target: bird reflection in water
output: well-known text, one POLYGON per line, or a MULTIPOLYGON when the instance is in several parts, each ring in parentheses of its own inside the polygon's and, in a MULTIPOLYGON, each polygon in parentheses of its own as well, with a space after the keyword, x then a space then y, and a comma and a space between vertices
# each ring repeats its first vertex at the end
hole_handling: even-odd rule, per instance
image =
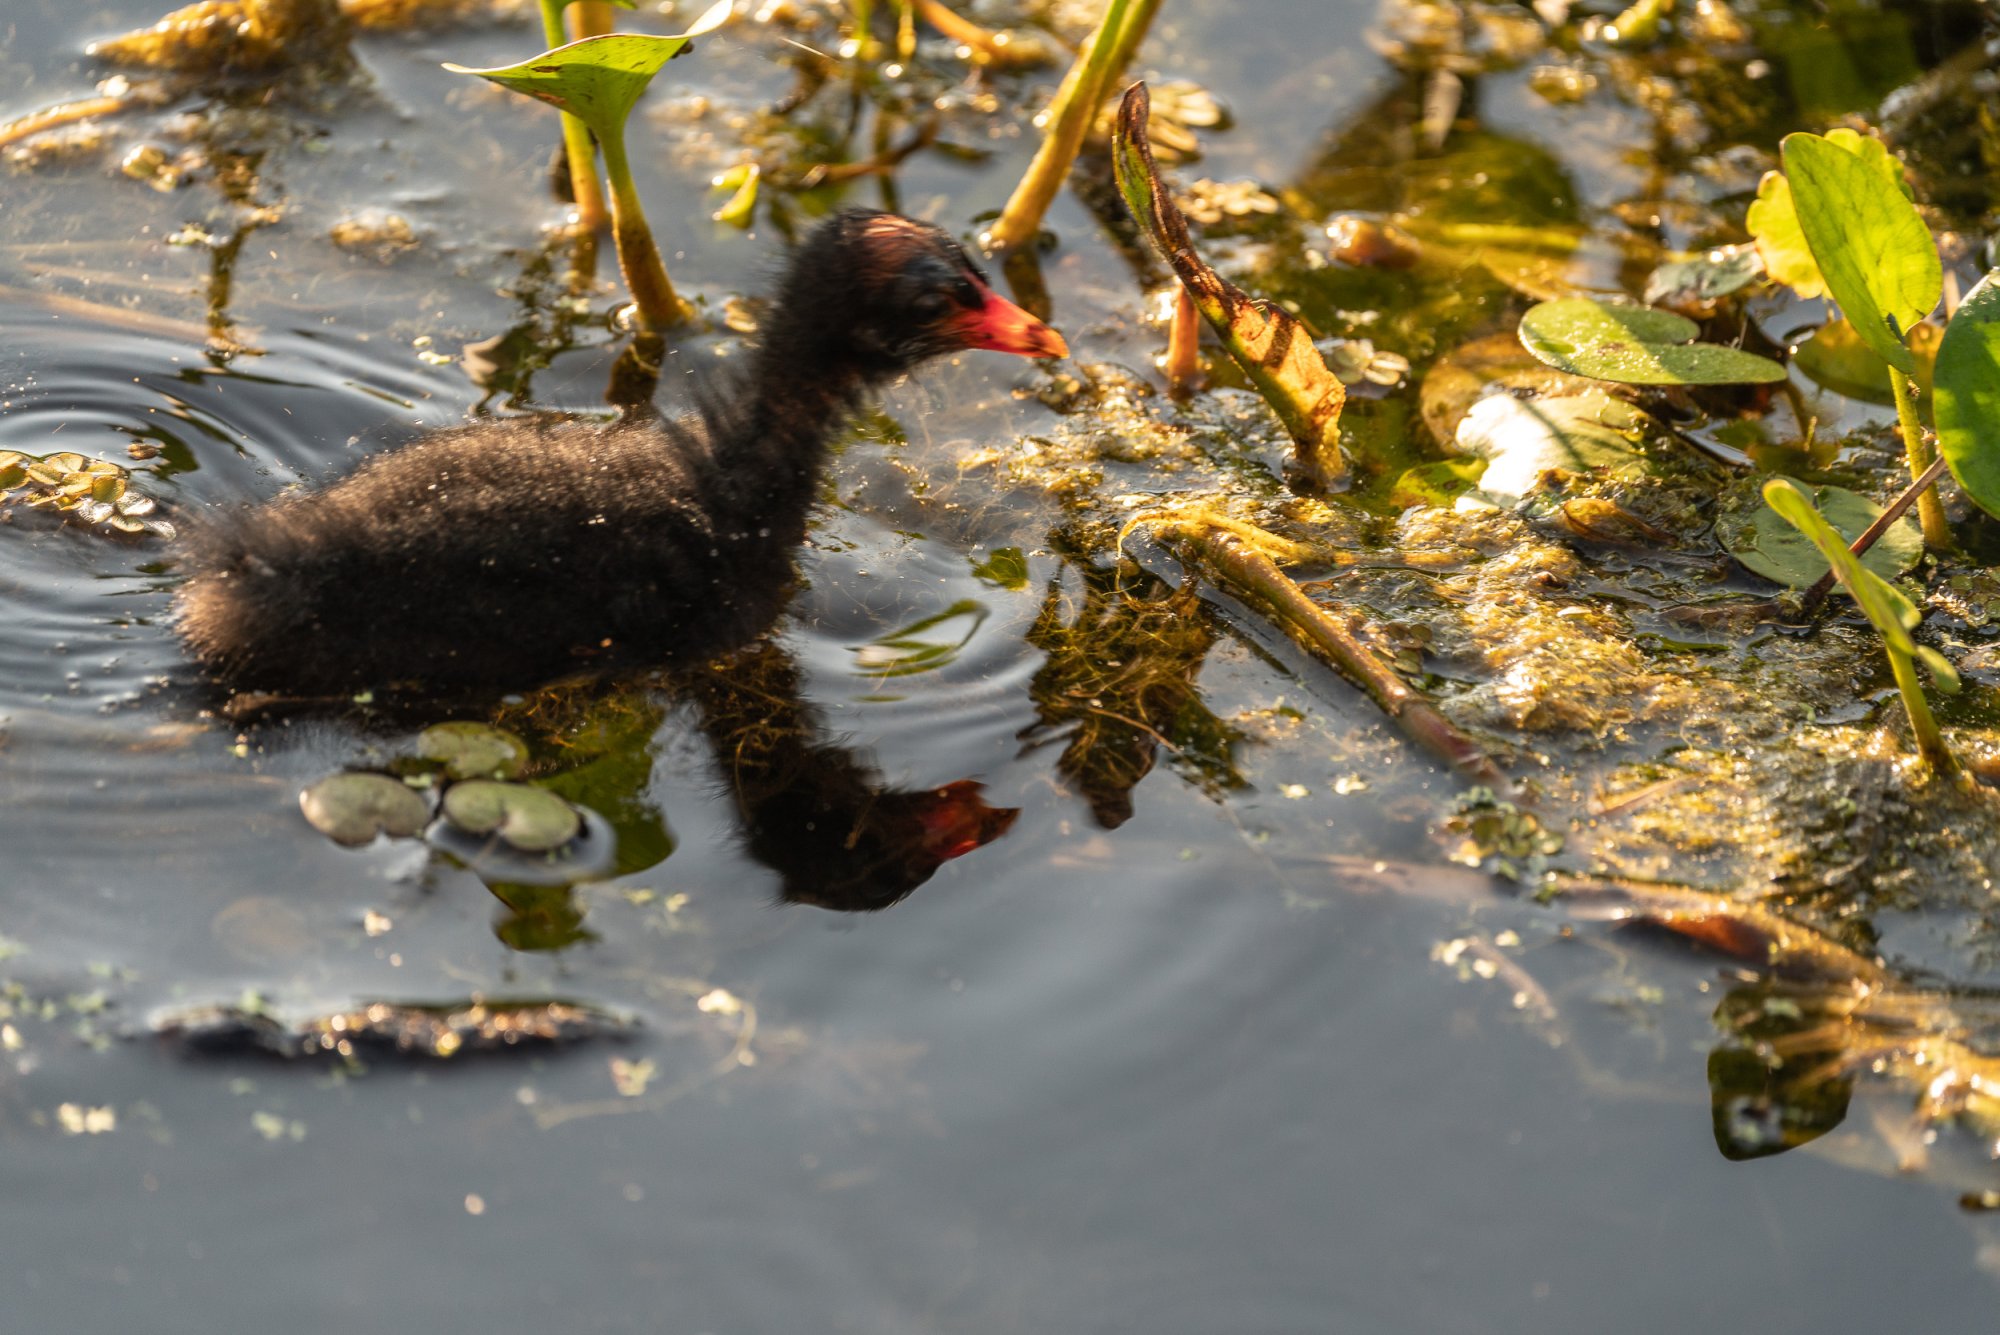
MULTIPOLYGON (((927 882, 946 863, 991 843, 1012 828, 1019 811, 987 804, 982 783, 966 778, 933 787, 900 788, 887 783, 862 752, 829 739, 818 712, 802 698, 797 664, 779 647, 761 641, 730 658, 679 675, 668 694, 639 689, 622 693, 630 716, 615 726, 617 743, 646 762, 622 767, 622 795, 597 789, 570 795, 600 810, 621 839, 655 851, 640 866, 621 856, 613 874, 640 871, 672 850, 648 830, 661 830, 657 812, 643 799, 651 758, 644 744, 676 701, 690 705, 713 754, 719 781, 735 810, 745 853, 779 875, 782 899, 839 912, 867 912, 890 908, 927 882)), ((520 950, 554 950, 590 937, 569 886, 523 884, 491 878, 487 886, 512 912, 495 930, 506 944, 520 950)), ((532 696, 497 721, 530 734, 565 735, 584 724, 572 711, 592 708, 602 720, 604 703, 558 688, 532 696)))

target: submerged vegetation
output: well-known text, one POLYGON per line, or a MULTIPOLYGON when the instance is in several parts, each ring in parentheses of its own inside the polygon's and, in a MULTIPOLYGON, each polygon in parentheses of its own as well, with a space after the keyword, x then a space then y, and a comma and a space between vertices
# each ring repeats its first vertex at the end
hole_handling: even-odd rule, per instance
MULTIPOLYGON (((1008 8, 1027 27, 992 31, 938 0, 880 6, 771 7, 714 38, 783 48, 799 83, 778 107, 740 112, 686 153, 727 197, 715 220, 784 235, 855 190, 896 208, 906 167, 994 153, 976 134, 1048 102, 1045 132, 986 237, 1027 306, 1083 300, 1039 272, 1099 240, 1131 270, 1077 363, 1043 366, 1019 386, 1030 427, 944 456, 882 433, 917 514, 946 540, 1003 526, 1009 543, 975 571, 989 587, 1027 591, 1030 551, 1060 557, 1027 622, 1034 722, 1019 734, 1106 831, 1125 826, 1156 767, 1177 774, 1227 811, 1259 786, 1248 753, 1320 746, 1280 709, 1224 713, 1204 693, 1203 663, 1224 643, 1312 693, 1339 694, 1293 644, 1353 681, 1402 736, 1471 788, 1405 792, 1439 849, 1582 917, 1650 921, 1725 953, 1757 974, 1717 1011, 1717 1138, 1747 1155, 1823 1133, 1865 1072, 1927 1088, 1922 1114, 2000 1135, 1999 1062, 1974 1014, 2000 941, 1989 877, 2000 847, 2000 690, 2000 278, 2000 137, 1985 102, 1971 127, 1914 108, 1969 103, 2000 76, 2000 38, 1964 5, 1936 7, 1972 58, 1941 51, 1825 75, 1781 6, 1639 4, 1611 19, 1557 5, 1389 4, 1377 43, 1395 71, 1386 91, 1339 122, 1291 180, 1183 181, 1227 119, 1200 90, 1158 77, 1118 87, 1168 0, 1008 8), (1547 138, 1589 116, 1617 117, 1653 147, 1647 163, 1604 160, 1588 190, 1565 155, 1481 112, 1504 93, 1547 138), (1876 948, 1875 915, 1940 908, 1966 919, 1958 992, 1876 948), (1744 1119, 1743 1086, 1805 1056, 1780 1095, 1816 1112, 1759 1141, 1744 1119), (1044 224, 1072 184, 1087 226, 1056 238, 1044 224), (1062 41, 1079 56, 1053 92, 1035 65, 1062 41), (1959 79, 1959 103, 1925 81, 1959 79)), ((495 711, 510 732, 428 730, 392 759, 308 787, 305 817, 340 845, 421 837, 483 878, 509 909, 501 938, 521 950, 588 939, 574 884, 657 866, 674 839, 645 796, 662 690, 694 708, 750 850, 796 901, 849 910, 887 907, 1015 822, 959 770, 940 787, 898 786, 824 730, 783 650, 763 642, 692 680, 564 686, 495 711)), ((562 44, 561 2, 545 0, 545 52, 477 75, 560 107, 575 230, 592 231, 598 152, 637 339, 669 334, 726 355, 758 327, 753 301, 670 281, 640 207, 626 124, 659 69, 731 16, 716 5, 679 35, 603 34, 562 44)), ((353 26, 387 24, 388 5, 245 4, 195 7, 97 53, 175 80, 255 78, 308 63, 334 82, 353 26)), ((523 264, 518 329, 483 344, 482 389, 532 403, 531 379, 591 329, 624 339, 585 263, 560 297, 546 275, 565 234, 523 264)), ((173 536, 121 469, 77 455, 0 455, 8 495, 124 534, 173 536)), ((946 669, 989 622, 982 603, 957 601, 910 615, 853 652, 869 684, 946 669)), ((148 116, 183 83, 66 102, 0 128, 18 171, 55 170, 86 127, 148 116)), ((174 180, 213 179, 235 207, 233 240, 275 220, 264 154, 218 113, 174 180)), ((227 243, 214 238, 213 309, 227 310, 227 243)), ((941 198, 940 222, 968 235, 979 221, 941 198)))

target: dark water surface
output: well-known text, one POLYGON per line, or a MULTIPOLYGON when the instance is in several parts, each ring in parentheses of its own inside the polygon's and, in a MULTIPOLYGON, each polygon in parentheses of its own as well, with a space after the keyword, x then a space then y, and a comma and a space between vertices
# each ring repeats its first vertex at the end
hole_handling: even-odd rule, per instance
MULTIPOLYGON (((1450 791, 1349 690, 1261 626, 1220 622, 1199 671, 1200 700, 1219 719, 1307 717, 1238 741, 1221 800, 1167 756, 1136 786, 1130 819, 1108 829, 1055 770, 1060 744, 1023 749, 1045 655, 1027 639, 1051 587, 1074 603, 1083 578, 1049 549, 1050 508, 953 477, 964 450, 1052 428, 1014 363, 979 355, 897 391, 886 406, 907 443, 866 433, 844 452, 780 643, 821 726, 814 765, 862 765, 898 791, 977 780, 984 803, 1020 813, 998 840, 947 863, 892 911, 852 916, 782 902, 783 875, 745 845, 696 706, 663 700, 639 729, 631 800, 674 840, 663 862, 575 891, 589 938, 557 951, 516 950, 510 912, 473 874, 411 842, 339 850, 299 819, 299 787, 405 737, 315 721, 244 735, 210 717, 165 622, 172 544, 122 543, 21 512, 0 533, 0 934, 10 1019, 0 1081, 0 1328, 23 1332, 868 1332, 1488 1332, 1990 1328, 2000 1241, 1939 1176, 1895 1176, 1882 1134, 1908 1107, 1868 1103, 1810 1151, 1736 1164, 1716 1152, 1706 1070, 1724 978, 1714 960, 1563 923, 1447 862, 1428 832, 1450 791), (558 1053, 335 1067, 185 1056, 146 1033, 154 1016, 252 995, 293 1020, 365 1002, 561 996, 635 1018, 638 1031, 558 1053), (1434 962, 1441 943, 1510 931, 1560 1019, 1531 1023, 1509 988, 1434 962), (885 643, 906 629, 952 650, 926 671, 884 676, 885 643), (1013 589, 976 569, 1002 547, 1025 550, 1029 579, 1013 589), (637 1095, 620 1094, 613 1063, 652 1063, 637 1095), (64 1125, 111 1108, 112 1130, 64 1125)), ((550 121, 436 68, 515 59, 532 39, 508 26, 365 39, 366 88, 274 120, 265 168, 291 204, 235 257, 235 337, 263 351, 219 366, 202 353, 209 251, 160 238, 230 216, 210 186, 159 194, 92 162, 0 180, 0 446, 125 457, 134 440, 166 447, 134 477, 171 509, 265 497, 472 410, 483 394, 447 356, 520 321, 519 254, 553 212, 539 190, 550 121), (390 266, 332 251, 326 227, 361 203, 408 215, 425 244, 390 266)), ((1206 136, 1205 175, 1288 181, 1385 83, 1358 0, 1172 0, 1145 63, 1212 88, 1247 128, 1206 136)), ((1054 213, 1056 318, 1082 359, 1146 364, 1138 289, 1088 215, 1067 196, 1054 213)), ((753 288, 779 241, 710 225, 705 165, 651 152, 643 183, 678 274, 709 300, 753 288)), ((16 0, 0 23, 8 115, 83 91, 82 41, 158 17, 145 0, 76 7, 16 0)), ((1028 151, 1010 139, 984 167, 916 157, 899 178, 903 205, 961 229, 1002 199, 1028 151)), ((684 75, 727 113, 783 91, 766 53, 714 39, 684 75)), ((532 381, 535 404, 601 411, 607 337, 595 332, 532 381)), ((1501 92, 1494 99, 1583 174, 1603 148, 1501 92)))

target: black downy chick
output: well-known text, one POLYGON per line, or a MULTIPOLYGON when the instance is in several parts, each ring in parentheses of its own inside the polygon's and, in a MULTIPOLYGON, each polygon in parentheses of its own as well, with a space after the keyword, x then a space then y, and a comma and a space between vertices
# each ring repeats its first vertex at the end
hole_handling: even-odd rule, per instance
POLYGON ((177 597, 177 631, 214 678, 237 690, 323 696, 412 679, 434 688, 523 687, 583 666, 622 664, 675 667, 703 661, 759 635, 781 611, 832 438, 866 394, 935 356, 978 347, 1042 358, 1068 354, 1060 335, 999 295, 944 231, 894 214, 846 210, 814 228, 791 258, 764 323, 764 340, 742 372, 707 386, 690 415, 677 420, 600 425, 513 418, 442 430, 378 458, 325 490, 279 499, 252 512, 190 525, 187 581, 177 597))

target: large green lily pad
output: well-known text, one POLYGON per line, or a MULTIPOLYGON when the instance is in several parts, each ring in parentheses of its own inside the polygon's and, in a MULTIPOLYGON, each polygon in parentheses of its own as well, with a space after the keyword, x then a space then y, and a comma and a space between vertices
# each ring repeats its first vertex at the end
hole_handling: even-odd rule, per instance
POLYGON ((1787 377, 1783 365, 1737 348, 1691 342, 1700 331, 1694 322, 1668 311, 1579 298, 1540 303, 1524 315, 1518 332, 1523 345, 1544 363, 1570 373, 1619 383, 1691 385, 1777 382, 1787 377))
MULTIPOLYGON (((1736 559, 1757 575, 1792 588, 1809 588, 1827 573, 1828 564, 1809 537, 1764 501, 1764 483, 1771 480, 1768 474, 1742 479, 1723 493, 1715 525, 1716 540, 1736 559)), ((1803 489, 1817 511, 1849 544, 1880 516, 1884 507, 1852 491, 1831 485, 1803 489)), ((1882 579, 1894 579, 1912 569, 1925 553, 1921 530, 1907 516, 1891 526, 1862 559, 1861 565, 1882 579)))

